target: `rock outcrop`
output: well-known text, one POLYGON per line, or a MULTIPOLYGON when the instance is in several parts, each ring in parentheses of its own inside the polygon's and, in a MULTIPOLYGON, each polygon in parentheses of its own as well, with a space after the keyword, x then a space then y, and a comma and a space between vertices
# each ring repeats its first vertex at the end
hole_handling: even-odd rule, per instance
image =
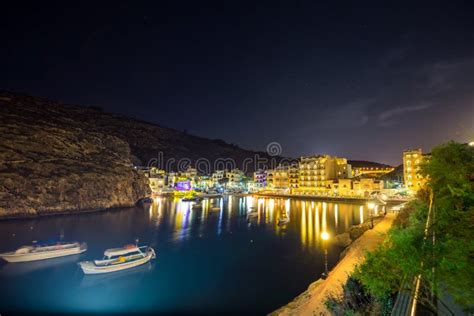
POLYGON ((134 169, 129 144, 120 138, 92 129, 90 124, 67 112, 70 109, 59 106, 48 106, 48 103, 34 98, 27 98, 8 93, 0 93, 0 218, 18 217, 132 206, 141 198, 150 194, 148 179, 134 169))
MULTIPOLYGON (((240 170, 246 159, 258 157, 277 163, 282 157, 271 157, 266 153, 245 150, 221 140, 213 140, 194 136, 180 131, 116 114, 104 112, 101 108, 93 106, 88 107, 71 105, 18 93, 0 91, 0 217, 10 217, 61 212, 99 209, 134 205, 137 200, 149 195, 148 180, 134 169, 132 165, 148 165, 152 162, 161 159, 164 164, 173 160, 175 164, 168 167, 173 170, 185 168, 187 162, 192 163, 198 160, 207 160, 212 170, 217 159, 231 159, 240 170), (180 158, 184 164, 176 165, 180 158)), ((246 165, 248 172, 252 171, 256 166, 252 163, 246 165)))

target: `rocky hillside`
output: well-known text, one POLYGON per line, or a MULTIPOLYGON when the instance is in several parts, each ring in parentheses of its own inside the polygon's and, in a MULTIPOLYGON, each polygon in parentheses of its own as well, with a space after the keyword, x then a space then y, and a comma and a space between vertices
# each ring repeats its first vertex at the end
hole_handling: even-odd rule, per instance
POLYGON ((0 168, 0 217, 13 217, 37 215, 60 212, 90 210, 134 205, 137 200, 149 194, 148 180, 131 167, 131 156, 129 144, 116 136, 106 134, 89 128, 89 124, 74 118, 73 114, 67 116, 67 109, 63 109, 59 106, 49 106, 38 99, 21 97, 8 93, 0 93, 0 168))
MULTIPOLYGON (((193 136, 176 130, 133 119, 120 115, 103 112, 100 108, 76 106, 16 93, 0 92, 0 187, 0 217, 28 215, 107 208, 133 205, 137 200, 149 194, 148 181, 133 169, 133 165, 146 165, 163 154, 163 160, 187 158, 193 162, 202 157, 213 163, 217 158, 231 158, 236 162, 236 166, 241 168, 244 159, 258 154, 262 157, 270 158, 267 154, 244 150, 220 140, 211 140, 193 136)), ((176 169, 176 164, 170 167, 176 169)))

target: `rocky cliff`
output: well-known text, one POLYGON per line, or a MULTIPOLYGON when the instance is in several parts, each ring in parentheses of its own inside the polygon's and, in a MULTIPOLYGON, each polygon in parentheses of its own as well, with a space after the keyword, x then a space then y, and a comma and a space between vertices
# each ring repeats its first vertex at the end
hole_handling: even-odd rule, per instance
MULTIPOLYGON (((187 158, 193 162, 200 158, 205 158, 212 164, 217 158, 230 158, 235 161, 237 167, 241 168, 244 159, 258 155, 262 158, 273 158, 264 153, 245 150, 221 140, 212 140, 189 135, 179 131, 116 114, 107 113, 96 107, 88 107, 69 105, 58 102, 16 93, 0 91, 0 217, 29 215, 108 208, 133 205, 137 200, 149 194, 148 181, 133 169, 133 164, 145 165, 162 155, 163 160, 187 158)), ((250 172, 253 166, 249 166, 250 172)))
POLYGON ((137 200, 149 194, 148 180, 132 168, 130 146, 118 137, 99 132, 89 128, 87 123, 64 112, 60 106, 54 107, 33 98, 27 98, 8 93, 0 93, 0 217, 13 217, 120 207, 134 205, 137 200))

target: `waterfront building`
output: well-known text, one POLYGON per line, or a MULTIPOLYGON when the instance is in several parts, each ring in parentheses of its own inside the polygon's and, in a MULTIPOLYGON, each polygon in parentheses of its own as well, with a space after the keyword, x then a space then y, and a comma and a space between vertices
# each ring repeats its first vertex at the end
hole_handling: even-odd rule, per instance
POLYGON ((213 182, 210 176, 197 176, 193 186, 194 189, 197 189, 202 191, 206 191, 213 187, 213 182))
POLYGON ((327 194, 336 196, 359 197, 368 197, 371 193, 376 192, 381 192, 383 189, 383 181, 372 178, 362 178, 360 179, 347 179, 327 180, 326 183, 327 190, 327 194))
POLYGON ((314 155, 316 156, 302 157, 300 158, 299 169, 299 175, 298 192, 305 194, 319 194, 327 192, 331 189, 331 182, 326 182, 329 180, 335 180, 348 178, 352 178, 352 172, 350 164, 347 163, 347 159, 344 158, 334 157, 327 155, 314 155))
POLYGON ((291 192, 294 192, 298 190, 299 186, 300 171, 299 164, 297 163, 292 163, 289 167, 289 173, 288 171, 289 177, 289 185, 291 192))
POLYGON ((372 178, 360 178, 362 179, 355 180, 353 183, 353 194, 357 196, 367 197, 373 192, 380 192, 384 187, 383 181, 372 178))
POLYGON ((181 173, 181 176, 185 177, 191 180, 195 179, 196 178, 198 174, 196 169, 191 167, 188 167, 187 170, 181 173))
POLYGON ((152 193, 160 193, 166 186, 166 172, 163 170, 159 169, 155 167, 153 167, 144 172, 144 174, 148 177, 150 189, 152 190, 152 193))
POLYGON ((276 189, 281 189, 285 190, 289 188, 289 166, 283 166, 281 165, 274 169, 273 176, 273 188, 276 189))
POLYGON ((225 170, 216 170, 212 173, 211 178, 212 181, 214 186, 217 186, 220 182, 221 181, 225 178, 225 170))
MULTIPOLYGON (((335 173, 334 178, 337 179, 343 179, 352 178, 352 169, 350 163, 349 165, 346 158, 334 157, 329 158, 333 160, 332 164, 333 162, 335 169, 335 173)), ((330 174, 328 174, 328 178, 329 177, 333 176, 330 174)))
POLYGON ((224 177, 228 179, 228 184, 226 185, 230 188, 239 188, 241 187, 241 183, 243 180, 245 176, 243 172, 241 170, 237 169, 233 169, 231 170, 226 172, 224 177))
POLYGON ((336 189, 335 187, 335 191, 334 193, 340 196, 354 196, 354 183, 352 179, 341 179, 337 180, 338 184, 336 189))
POLYGON ((271 189, 272 188, 274 187, 274 176, 275 170, 273 169, 269 169, 265 171, 266 177, 266 187, 271 189))
POLYGON ((403 153, 403 161, 404 183, 406 188, 411 191, 415 192, 422 188, 426 182, 420 172, 421 171, 420 167, 424 160, 430 156, 428 155, 423 155, 422 150, 420 149, 414 149, 412 150, 405 150, 403 153))
POLYGON ((166 183, 168 187, 173 188, 178 180, 179 176, 179 174, 175 172, 169 172, 167 175, 167 183, 166 183))
POLYGON ((260 169, 260 170, 255 171, 253 175, 253 179, 257 188, 265 188, 267 185, 267 173, 263 170, 260 169))

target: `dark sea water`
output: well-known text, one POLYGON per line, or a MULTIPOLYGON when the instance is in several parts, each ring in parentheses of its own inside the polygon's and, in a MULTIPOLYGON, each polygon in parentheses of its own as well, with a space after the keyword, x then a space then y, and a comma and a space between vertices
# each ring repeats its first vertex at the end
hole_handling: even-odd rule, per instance
MULTIPOLYGON (((72 312, 111 312, 220 313, 265 314, 287 303, 300 293, 324 271, 324 254, 321 233, 326 230, 332 236, 345 231, 349 226, 364 221, 368 213, 364 205, 316 202, 297 200, 232 196, 202 202, 202 209, 191 208, 192 203, 166 198, 157 199, 151 207, 108 211, 92 213, 0 222, 0 252, 10 251, 33 240, 49 240, 64 235, 64 240, 88 242, 88 251, 80 255, 27 263, 0 263, 0 313, 9 311, 72 312), (121 272, 84 276, 76 262, 102 258, 104 250, 134 242, 137 237, 141 244, 154 247, 158 256, 152 263, 121 272), (248 205, 254 205, 259 213, 258 217, 247 220, 248 205), (285 213, 289 214, 290 223, 278 227, 278 218, 285 213), (220 206, 218 210, 211 210, 211 206, 220 206)), ((329 244, 329 268, 335 264, 342 249, 329 244)))

